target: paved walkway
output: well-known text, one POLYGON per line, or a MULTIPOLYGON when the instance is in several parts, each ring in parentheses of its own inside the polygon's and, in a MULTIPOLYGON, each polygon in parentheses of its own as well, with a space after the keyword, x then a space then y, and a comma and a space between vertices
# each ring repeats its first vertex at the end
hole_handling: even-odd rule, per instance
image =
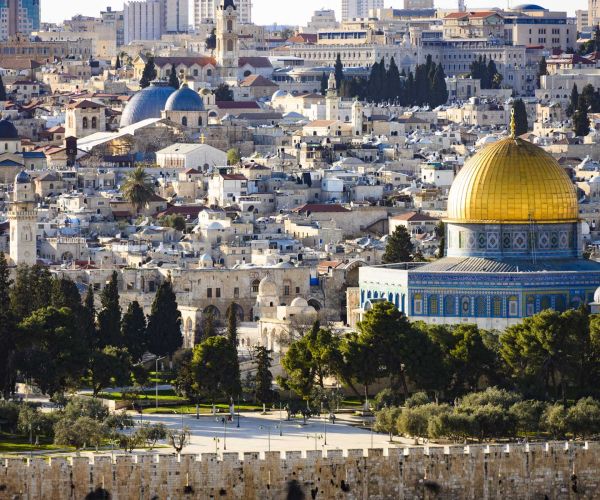
MULTIPOLYGON (((369 430, 338 423, 334 424, 316 419, 311 419, 303 426, 302 419, 294 421, 285 421, 286 413, 282 412, 280 423, 278 410, 268 415, 258 415, 254 413, 242 413, 239 428, 237 426, 237 416, 230 422, 222 423, 222 418, 228 416, 222 413, 215 416, 201 415, 199 419, 192 415, 143 415, 143 422, 164 423, 170 429, 179 429, 183 426, 189 428, 191 435, 191 444, 182 451, 191 454, 221 452, 280 451, 299 451, 320 449, 385 448, 415 444, 412 440, 395 438, 394 443, 390 444, 387 435, 378 434, 369 430)), ((159 453, 167 452, 167 448, 160 448, 159 453)), ((139 415, 135 422, 139 424, 139 415)))

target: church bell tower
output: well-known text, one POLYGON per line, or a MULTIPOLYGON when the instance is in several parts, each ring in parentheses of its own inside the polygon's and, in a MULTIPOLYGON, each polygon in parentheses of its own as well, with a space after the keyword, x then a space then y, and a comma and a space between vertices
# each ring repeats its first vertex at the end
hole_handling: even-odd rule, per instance
POLYGON ((225 82, 237 83, 238 79, 239 53, 239 41, 238 28, 239 14, 233 0, 221 0, 217 10, 216 21, 216 27, 217 45, 216 50, 217 62, 220 67, 221 77, 225 82))

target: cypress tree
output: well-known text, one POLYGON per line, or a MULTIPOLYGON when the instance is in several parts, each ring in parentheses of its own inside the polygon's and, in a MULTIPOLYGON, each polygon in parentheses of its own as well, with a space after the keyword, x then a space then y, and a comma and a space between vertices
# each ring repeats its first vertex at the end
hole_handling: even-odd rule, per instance
POLYGON ((418 65, 415 72, 414 93, 414 103, 418 106, 422 106, 426 104, 429 100, 430 87, 427 73, 428 69, 426 65, 418 65))
POLYGON ((118 288, 118 276, 116 271, 114 271, 109 282, 102 291, 101 296, 101 309, 98 315, 98 327, 99 347, 112 346, 119 347, 123 347, 123 340, 121 334, 121 309, 119 301, 120 300, 118 288))
POLYGON ((414 76, 412 71, 409 71, 405 86, 405 92, 404 90, 405 98, 405 104, 410 106, 414 105, 416 101, 415 84, 414 76))
POLYGON ((590 124, 588 114, 587 104, 584 97, 580 95, 578 101, 578 106, 573 116, 573 130, 576 136, 585 136, 589 134, 590 130, 590 124))
POLYGON ((341 60, 341 56, 338 52, 336 59, 336 61, 334 67, 334 76, 336 81, 336 85, 338 89, 340 89, 342 81, 344 80, 344 76, 343 67, 344 67, 341 60))
POLYGON ((528 130, 528 126, 527 113, 525 105, 522 99, 517 99, 513 101, 512 108, 514 112, 515 132, 515 136, 519 136, 525 134, 528 130))
POLYGON ((178 77, 176 73, 176 70, 174 66, 172 66, 171 71, 169 77, 169 86, 170 86, 178 90, 180 86, 180 82, 178 77))
POLYGON ((8 399, 13 391, 14 383, 14 373, 13 360, 15 348, 15 342, 14 331, 16 324, 13 312, 11 307, 10 288, 12 283, 8 266, 4 253, 0 251, 0 344, 2 347, 0 350, 0 390, 5 399, 8 399))
POLYGON ((148 318, 147 330, 148 350, 157 356, 171 356, 183 345, 183 338, 181 332, 181 314, 177 306, 176 295, 173 289, 170 277, 162 283, 158 289, 152 305, 150 316, 148 318))
POLYGON ((89 285, 86 296, 84 300, 82 318, 82 330, 86 336, 87 342, 90 347, 97 347, 99 344, 98 334, 96 326, 96 317, 94 291, 92 285, 89 285))
POLYGON ((567 117, 571 117, 574 113, 577 108, 579 98, 579 94, 578 89, 576 84, 574 84, 571 91, 570 99, 569 104, 566 110, 567 117))
POLYGON ((441 63, 439 63, 436 68, 431 86, 431 96, 432 98, 430 103, 432 107, 434 107, 445 104, 448 99, 448 93, 446 84, 444 71, 441 63))
POLYGON ((383 257, 383 263, 386 264, 399 263, 412 261, 412 256, 414 248, 410 235, 404 226, 398 226, 388 239, 383 257))
POLYGON ((7 96, 5 86, 2 79, 2 77, 0 74, 0 101, 5 101, 7 100, 7 96))
POLYGON ((386 95, 389 100, 393 101, 399 99, 401 94, 401 84, 400 73, 393 57, 392 56, 390 63, 386 76, 386 95))
POLYGON ((272 351, 263 346, 255 347, 255 353, 257 364, 257 370, 255 378, 255 398, 257 402, 265 405, 272 403, 274 394, 272 388, 273 376, 270 370, 272 359, 270 355, 272 351))
POLYGON ((328 86, 328 78, 327 73, 323 72, 321 79, 320 89, 321 95, 325 96, 327 92, 328 86))
POLYGON ((238 336, 237 338, 238 330, 238 319, 236 311, 237 307, 237 303, 231 303, 227 310, 227 337, 232 345, 233 347, 237 349, 238 343, 238 336))
POLYGON ((146 319, 143 310, 137 301, 132 301, 123 316, 121 324, 121 330, 124 344, 134 361, 139 361, 146 351, 147 343, 146 327, 147 329, 146 319))
POLYGON ((148 87, 152 81, 156 79, 157 75, 157 71, 154 62, 154 56, 149 56, 147 61, 143 70, 142 76, 139 84, 142 89, 148 87))
POLYGON ((121 67, 121 61, 119 55, 117 55, 115 65, 115 69, 120 69, 121 67))

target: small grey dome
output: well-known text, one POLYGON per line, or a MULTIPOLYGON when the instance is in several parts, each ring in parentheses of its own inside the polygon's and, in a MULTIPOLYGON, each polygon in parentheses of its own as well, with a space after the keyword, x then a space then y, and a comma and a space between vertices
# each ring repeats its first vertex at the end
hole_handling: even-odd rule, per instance
POLYGON ((18 137, 18 132, 16 128, 12 122, 6 119, 2 119, 0 122, 0 140, 18 140, 19 136, 18 137))
POLYGON ((121 118, 120 127, 126 127, 150 118, 160 118, 162 110, 164 110, 167 101, 170 95, 176 91, 173 88, 162 82, 153 82, 150 86, 136 93, 127 104, 124 110, 121 118))
POLYGON ((29 174, 26 171, 22 170, 17 175, 15 179, 15 183, 20 184, 26 184, 31 182, 31 178, 29 174))
POLYGON ((166 103, 165 110, 170 111, 184 111, 193 112, 204 111, 204 102, 202 98, 199 94, 188 87, 187 84, 183 84, 180 89, 170 95, 166 103))

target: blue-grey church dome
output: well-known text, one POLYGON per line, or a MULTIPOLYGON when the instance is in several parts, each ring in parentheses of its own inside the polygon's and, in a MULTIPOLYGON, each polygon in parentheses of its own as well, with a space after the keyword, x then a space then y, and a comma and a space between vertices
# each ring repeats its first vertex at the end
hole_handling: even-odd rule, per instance
POLYGON ((188 87, 187 84, 183 84, 180 89, 171 94, 166 103, 165 110, 170 111, 180 111, 193 112, 204 111, 204 102, 199 94, 188 87))
POLYGON ((29 174, 25 171, 23 170, 17 174, 15 179, 15 183, 20 184, 24 184, 29 183, 31 182, 31 178, 29 174))
POLYGON ((0 122, 0 140, 17 140, 19 136, 18 137, 18 132, 16 128, 13 123, 3 118, 0 122))
POLYGON ((169 97, 175 90, 165 83, 159 82, 153 82, 150 86, 136 93, 127 104, 123 112, 121 119, 120 126, 125 127, 150 118, 160 118, 169 97))

